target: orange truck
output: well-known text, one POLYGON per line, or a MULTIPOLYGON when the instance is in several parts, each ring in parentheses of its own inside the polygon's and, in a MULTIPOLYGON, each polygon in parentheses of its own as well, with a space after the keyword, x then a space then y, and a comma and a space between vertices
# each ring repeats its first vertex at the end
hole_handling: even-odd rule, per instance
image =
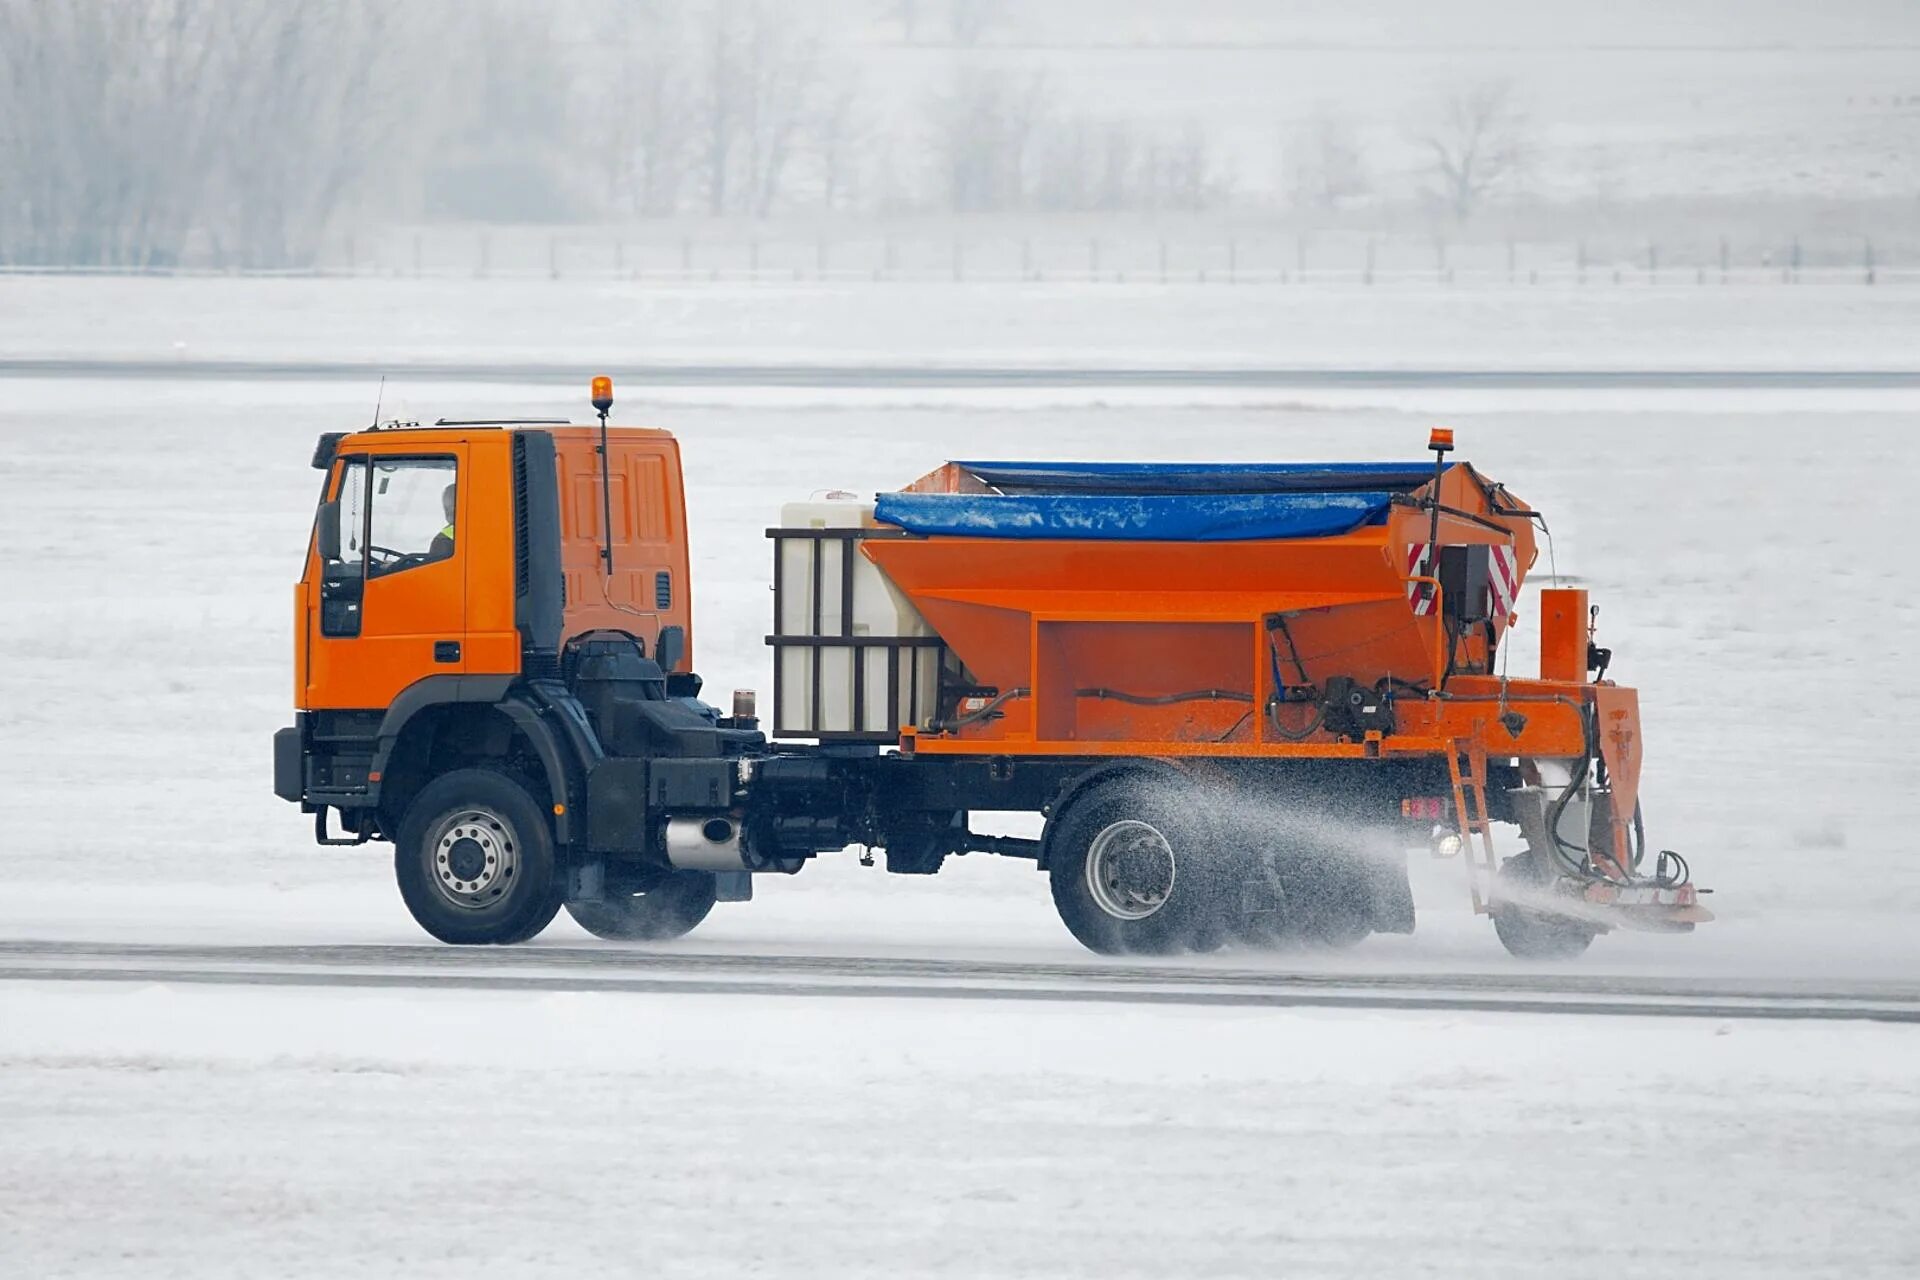
POLYGON ((274 737, 275 792, 312 815, 323 845, 391 841, 401 896, 424 930, 448 943, 514 943, 537 935, 562 907, 596 936, 657 941, 687 933, 719 902, 750 900, 754 875, 797 872, 817 856, 862 844, 896 874, 935 874, 949 856, 980 852, 1029 860, 1047 876, 1062 923, 1097 953, 1172 953, 1234 945, 1351 945, 1374 931, 1412 931, 1409 849, 1462 859, 1471 902, 1517 956, 1569 957, 1612 928, 1682 931, 1710 918, 1679 854, 1647 851, 1638 796, 1643 744, 1636 693, 1609 680, 1585 590, 1541 590, 1538 677, 1506 679, 1502 658, 1543 517, 1452 453, 1451 432, 1433 432, 1431 462, 1331 464, 1118 464, 951 462, 893 493, 789 504, 773 529, 772 724, 763 727, 753 692, 710 706, 694 663, 686 515, 677 442, 663 431, 607 426, 612 384, 594 380, 598 426, 508 422, 401 423, 321 437, 313 461, 326 478, 295 604, 295 723, 274 737), (1039 813, 1038 839, 974 831, 972 814, 1039 813))

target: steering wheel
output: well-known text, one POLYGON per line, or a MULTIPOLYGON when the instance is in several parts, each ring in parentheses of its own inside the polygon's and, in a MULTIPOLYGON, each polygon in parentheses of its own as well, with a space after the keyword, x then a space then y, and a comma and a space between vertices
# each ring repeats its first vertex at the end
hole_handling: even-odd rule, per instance
POLYGON ((373 554, 385 557, 385 563, 395 563, 407 558, 408 553, 403 553, 379 545, 369 544, 368 549, 373 554))

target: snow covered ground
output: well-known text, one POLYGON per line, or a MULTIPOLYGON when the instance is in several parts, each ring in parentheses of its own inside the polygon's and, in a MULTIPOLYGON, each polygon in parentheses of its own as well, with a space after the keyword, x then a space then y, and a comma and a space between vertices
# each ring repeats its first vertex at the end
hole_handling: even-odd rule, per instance
POLYGON ((371 360, 403 378, 408 361, 576 362, 620 375, 626 367, 676 361, 1236 367, 1774 369, 1919 367, 1920 294, 1913 285, 1660 284, 1594 282, 1585 287, 1156 284, 669 284, 599 280, 91 278, 0 277, 0 355, 183 360, 371 360))
MULTIPOLYGON (((608 995, 392 994, 0 983, 0 1241, 19 1274, 565 1274, 1583 1274, 1906 1275, 1920 1265, 1911 1172, 1920 1141, 1913 1033, 1905 1028, 1481 1015, 1378 1015, 608 995)), ((1687 938, 1603 938, 1590 966, 1639 972, 1904 977, 1920 968, 1920 872, 1909 857, 1919 605, 1902 523, 1919 450, 1915 392, 1673 393, 784 392, 622 387, 618 419, 673 427, 684 443, 695 562, 695 657, 715 690, 767 685, 766 526, 781 502, 829 488, 890 488, 949 456, 1332 459, 1417 457, 1432 421, 1452 424, 1468 458, 1550 514, 1557 568, 1593 589, 1618 676, 1644 690, 1651 839, 1689 854, 1723 921, 1687 938)), ((291 588, 314 503, 313 436, 366 421, 374 389, 340 382, 0 381, 0 937, 327 943, 416 941, 379 852, 315 849, 299 816, 269 792, 267 736, 289 717, 291 588)), ((0 353, 258 358, 579 358, 579 386, 387 384, 387 415, 585 414, 585 376, 623 358, 986 360, 1408 365, 1914 367, 1920 308, 1896 290, 1559 294, 1098 290, 649 294, 402 282, 3 281, 0 353)), ((886 876, 842 856, 721 910, 688 945, 730 950, 1079 958, 1030 867, 971 856, 932 880, 886 876)), ((1444 864, 1419 865, 1420 934, 1370 942, 1342 964, 1465 971, 1509 965, 1444 864)), ((1530 670, 1531 628, 1517 637, 1512 673, 1530 670)), ((546 940, 592 945, 564 922, 546 940)))
POLYGON ((1853 1024, 1769 1024, 1501 1015, 1286 1013, 934 1002, 387 993, 0 985, 0 1230, 11 1274, 42 1276, 478 1275, 1584 1276, 1901 1277, 1920 1265, 1911 1168, 1920 1137, 1915 1031, 1853 1024))

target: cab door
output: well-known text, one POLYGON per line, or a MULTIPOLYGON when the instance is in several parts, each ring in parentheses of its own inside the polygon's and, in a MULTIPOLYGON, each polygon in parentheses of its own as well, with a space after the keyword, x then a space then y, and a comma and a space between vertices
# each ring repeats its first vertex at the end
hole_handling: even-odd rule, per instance
POLYGON ((352 453, 337 460, 309 572, 305 707, 385 709, 402 689, 427 676, 465 672, 466 589, 469 504, 460 499, 460 481, 467 468, 467 446, 453 443, 412 451, 352 453))

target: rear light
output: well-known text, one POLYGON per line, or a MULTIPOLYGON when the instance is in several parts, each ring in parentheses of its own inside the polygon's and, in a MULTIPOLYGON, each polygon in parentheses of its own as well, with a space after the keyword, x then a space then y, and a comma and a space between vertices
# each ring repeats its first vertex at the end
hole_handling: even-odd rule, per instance
POLYGON ((1403 818, 1416 820, 1435 821, 1443 819, 1445 815, 1446 800, 1442 797, 1414 797, 1403 799, 1400 803, 1400 811, 1403 818))

